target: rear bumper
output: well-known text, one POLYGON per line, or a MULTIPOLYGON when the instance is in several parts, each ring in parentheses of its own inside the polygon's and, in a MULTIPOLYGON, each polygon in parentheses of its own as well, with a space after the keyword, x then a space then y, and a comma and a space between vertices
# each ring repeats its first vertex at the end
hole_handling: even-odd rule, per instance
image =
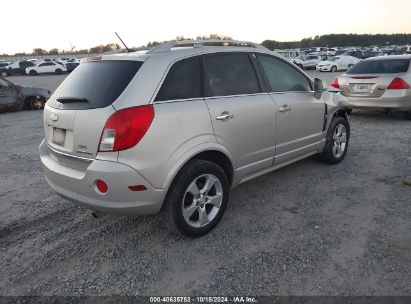
POLYGON ((160 211, 166 192, 164 189, 155 189, 134 169, 126 165, 117 162, 98 160, 92 160, 85 171, 75 169, 59 164, 53 157, 47 144, 43 141, 39 148, 41 161, 43 166, 45 179, 52 188, 55 191, 61 196, 86 208, 104 213, 124 215, 134 215, 153 214, 160 211), (95 185, 97 179, 104 180, 109 187, 107 194, 100 194, 95 185), (133 185, 144 185, 148 190, 136 192, 132 191, 127 187, 133 185))
POLYGON ((330 71, 331 69, 331 67, 329 66, 316 66, 316 70, 319 71, 330 71))
POLYGON ((394 94, 400 95, 395 92, 389 93, 385 92, 383 96, 376 98, 353 97, 345 96, 347 98, 352 102, 354 108, 371 108, 394 109, 400 111, 411 111, 411 95, 395 96, 394 94))

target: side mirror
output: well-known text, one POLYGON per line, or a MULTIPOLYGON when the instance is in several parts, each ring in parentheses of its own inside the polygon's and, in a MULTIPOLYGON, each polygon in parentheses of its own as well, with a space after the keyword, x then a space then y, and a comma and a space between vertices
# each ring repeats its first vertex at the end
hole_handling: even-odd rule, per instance
POLYGON ((314 81, 314 95, 316 99, 320 99, 322 95, 323 91, 325 91, 327 86, 324 83, 321 79, 317 78, 315 78, 314 81))

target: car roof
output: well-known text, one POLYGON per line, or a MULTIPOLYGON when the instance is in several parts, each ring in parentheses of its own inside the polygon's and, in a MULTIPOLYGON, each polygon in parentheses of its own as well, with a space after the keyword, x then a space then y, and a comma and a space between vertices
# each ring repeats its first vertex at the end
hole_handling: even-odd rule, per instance
POLYGON ((162 44, 155 47, 149 50, 109 55, 103 55, 100 57, 94 57, 82 59, 82 62, 97 60, 128 60, 145 61, 149 58, 155 58, 157 57, 168 58, 170 62, 181 58, 210 53, 231 52, 258 52, 273 55, 279 58, 283 58, 261 45, 249 42, 226 40, 187 40, 189 41, 184 41, 162 44), (221 45, 209 45, 211 44, 223 44, 221 45))
POLYGON ((411 55, 389 55, 385 56, 383 56, 371 57, 364 60, 366 61, 382 60, 391 59, 406 59, 411 60, 411 55))

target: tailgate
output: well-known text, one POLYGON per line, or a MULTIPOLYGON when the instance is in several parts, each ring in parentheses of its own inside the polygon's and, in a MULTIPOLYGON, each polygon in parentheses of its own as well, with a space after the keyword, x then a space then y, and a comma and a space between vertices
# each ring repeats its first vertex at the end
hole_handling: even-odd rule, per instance
POLYGON ((52 108, 46 104, 44 111, 44 122, 45 138, 48 145, 56 151, 69 155, 84 158, 94 159, 97 155, 99 142, 103 128, 109 116, 115 112, 114 108, 111 105, 105 108, 84 110, 63 110, 52 108))

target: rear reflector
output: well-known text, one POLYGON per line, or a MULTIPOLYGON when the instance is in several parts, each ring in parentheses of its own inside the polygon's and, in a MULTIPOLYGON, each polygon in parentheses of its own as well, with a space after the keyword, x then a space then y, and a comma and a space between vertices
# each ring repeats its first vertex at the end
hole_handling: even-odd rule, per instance
POLYGON ((135 185, 127 187, 132 191, 143 191, 148 189, 143 185, 135 185))
POLYGON ((402 78, 396 77, 391 83, 388 87, 387 90, 397 90, 410 89, 410 85, 404 80, 402 78))
POLYGON ((340 89, 340 86, 338 81, 338 77, 336 78, 331 82, 331 86, 337 89, 340 89))
POLYGON ((149 128, 154 118, 154 109, 152 105, 147 105, 123 109, 116 112, 110 116, 106 123, 102 133, 99 145, 99 152, 106 152, 119 151, 129 149, 138 144, 149 128))
POLYGON ((106 193, 108 190, 108 185, 102 180, 96 180, 96 186, 98 190, 102 193, 106 193))

